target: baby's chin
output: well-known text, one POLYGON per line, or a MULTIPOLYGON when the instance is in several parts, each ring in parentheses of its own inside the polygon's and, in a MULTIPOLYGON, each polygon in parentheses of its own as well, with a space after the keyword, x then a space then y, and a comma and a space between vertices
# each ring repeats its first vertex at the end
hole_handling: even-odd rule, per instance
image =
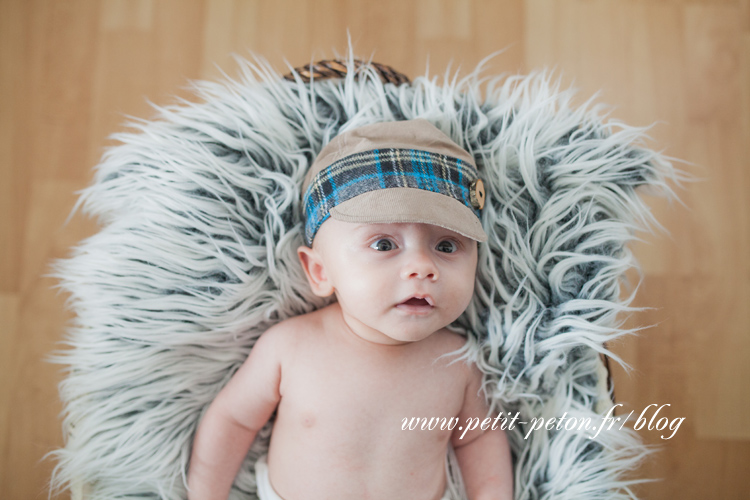
POLYGON ((365 320, 361 324, 367 328, 365 329, 354 328, 354 333, 367 340, 375 344, 386 345, 403 345, 423 341, 441 328, 436 329, 426 325, 384 324, 384 322, 369 322, 365 320))
POLYGON ((395 344, 406 344, 418 342, 424 340, 434 333, 432 331, 428 333, 417 332, 419 333, 403 332, 393 333, 385 334, 391 342, 395 344))
POLYGON ((443 324, 443 322, 426 322, 420 325, 417 321, 413 324, 399 325, 397 327, 381 330, 383 334, 395 342, 402 343, 409 343, 418 342, 426 339, 435 333, 443 329, 451 323, 443 324))

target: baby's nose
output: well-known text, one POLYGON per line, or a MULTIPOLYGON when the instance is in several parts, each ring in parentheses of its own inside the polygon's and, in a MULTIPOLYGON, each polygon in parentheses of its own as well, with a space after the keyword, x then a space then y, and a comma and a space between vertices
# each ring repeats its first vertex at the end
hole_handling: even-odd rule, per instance
POLYGON ((413 250, 402 270, 402 279, 409 279, 415 278, 420 279, 427 279, 434 281, 438 279, 439 275, 437 267, 431 257, 424 251, 417 250, 413 250))

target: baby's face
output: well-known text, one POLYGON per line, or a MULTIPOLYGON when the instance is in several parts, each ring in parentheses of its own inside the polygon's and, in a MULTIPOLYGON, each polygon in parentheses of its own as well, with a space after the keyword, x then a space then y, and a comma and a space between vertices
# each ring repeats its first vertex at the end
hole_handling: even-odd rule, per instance
POLYGON ((354 333, 367 340, 383 344, 399 344, 422 340, 457 319, 468 306, 473 294, 477 260, 477 242, 439 226, 416 223, 360 224, 328 219, 321 227, 315 238, 314 248, 300 247, 299 255, 315 293, 323 296, 335 293, 347 324, 354 333))

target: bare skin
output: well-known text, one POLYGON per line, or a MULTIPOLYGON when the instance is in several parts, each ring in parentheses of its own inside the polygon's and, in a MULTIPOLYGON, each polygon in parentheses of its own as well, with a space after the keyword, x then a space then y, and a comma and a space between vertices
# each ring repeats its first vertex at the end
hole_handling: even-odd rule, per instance
POLYGON ((470 418, 484 419, 489 414, 480 391, 481 374, 476 367, 441 356, 461 348, 465 339, 444 329, 464 311, 471 299, 476 265, 476 242, 449 230, 425 224, 356 224, 330 220, 322 225, 312 249, 301 246, 298 253, 314 293, 325 297, 335 292, 338 301, 323 309, 279 323, 262 335, 244 364, 211 405, 196 434, 189 474, 190 499, 227 498, 233 479, 258 430, 266 423, 274 410, 278 409, 268 455, 270 483, 284 500, 349 499, 381 499, 440 500, 446 487, 445 460, 448 443, 453 443, 470 499, 512 499, 511 456, 502 430, 473 431, 449 430, 401 430, 404 417, 458 417, 460 427, 470 418))

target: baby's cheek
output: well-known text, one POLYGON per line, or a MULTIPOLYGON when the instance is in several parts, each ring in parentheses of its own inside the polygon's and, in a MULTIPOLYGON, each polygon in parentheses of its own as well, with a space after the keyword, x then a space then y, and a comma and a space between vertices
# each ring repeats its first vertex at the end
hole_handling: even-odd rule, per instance
MULTIPOLYGON (((370 309, 385 299, 384 292, 379 284, 369 273, 363 274, 361 273, 353 274, 347 278, 346 289, 342 291, 346 294, 347 298, 352 304, 353 307, 370 309)), ((362 314, 368 311, 363 309, 362 314)))
POLYGON ((467 308, 470 303, 474 293, 474 282, 473 275, 470 280, 465 274, 458 278, 456 285, 453 289, 455 293, 454 299, 459 306, 460 310, 459 314, 463 312, 467 308))

